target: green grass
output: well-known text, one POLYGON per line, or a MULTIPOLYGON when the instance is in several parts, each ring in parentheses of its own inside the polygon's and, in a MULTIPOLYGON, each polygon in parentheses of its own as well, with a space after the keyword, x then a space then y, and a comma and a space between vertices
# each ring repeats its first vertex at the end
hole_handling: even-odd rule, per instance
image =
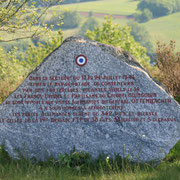
POLYGON ((114 159, 107 160, 106 156, 102 154, 98 159, 92 161, 91 157, 86 153, 73 153, 76 151, 72 151, 70 155, 66 154, 60 156, 59 160, 55 160, 51 157, 47 162, 33 161, 27 160, 23 158, 19 160, 14 160, 10 158, 8 154, 3 147, 0 150, 0 180, 97 180, 134 180, 180 180, 180 140, 170 152, 169 154, 159 165, 153 166, 147 163, 143 165, 139 164, 132 163, 126 159, 122 159, 118 156, 114 159))
POLYGON ((171 40, 175 40, 176 42, 176 50, 180 51, 180 22, 179 17, 180 19, 180 13, 174 13, 176 14, 171 14, 171 15, 155 19, 152 20, 146 23, 142 24, 143 25, 147 28, 151 35, 153 39, 152 41, 155 47, 157 41, 159 40, 167 43, 171 40))
MULTIPOLYGON (((152 37, 151 41, 153 44, 155 50, 156 47, 156 42, 159 40, 167 43, 171 40, 175 40, 176 42, 176 50, 180 51, 180 20, 179 22, 180 13, 176 13, 168 16, 166 16, 159 18, 151 20, 147 23, 143 23, 142 26, 145 26, 151 35, 152 37)), ((60 7, 60 10, 68 8, 68 9, 73 10, 87 12, 93 11, 91 12, 105 13, 114 14, 125 15, 129 15, 133 14, 136 10, 138 2, 139 1, 123 0, 101 0, 103 1, 98 1, 83 3, 64 5, 58 6, 59 9, 60 7)), ((79 30, 72 29, 74 30, 69 30, 65 31, 65 37, 72 35, 77 34, 75 33, 79 30), (67 36, 66 34, 67 31, 67 36)), ((126 19, 116 19, 113 21, 122 25, 127 23, 130 20, 126 19)), ((103 22, 103 18, 96 17, 101 22, 103 22)), ((57 7, 52 8, 57 9, 57 7)))
POLYGON ((61 5, 56 8, 59 8, 60 10, 68 8, 69 10, 73 10, 85 12, 90 12, 90 11, 94 12, 105 13, 113 14, 126 15, 130 15, 136 12, 136 8, 138 3, 138 1, 124 0, 102 0, 98 1, 82 3, 71 4, 65 5, 61 5))
POLYGON ((173 163, 169 168, 168 165, 164 166, 160 166, 156 169, 146 167, 140 169, 137 165, 136 170, 128 172, 124 170, 125 171, 121 171, 118 173, 107 173, 102 170, 99 172, 95 172, 91 174, 84 174, 75 170, 66 168, 58 167, 53 166, 53 163, 49 163, 46 165, 34 165, 31 163, 26 162, 22 161, 23 162, 15 162, 8 166, 9 170, 0 170, 4 172, 0 174, 0 179, 3 180, 179 180, 180 172, 179 174, 180 167, 180 163, 173 163))

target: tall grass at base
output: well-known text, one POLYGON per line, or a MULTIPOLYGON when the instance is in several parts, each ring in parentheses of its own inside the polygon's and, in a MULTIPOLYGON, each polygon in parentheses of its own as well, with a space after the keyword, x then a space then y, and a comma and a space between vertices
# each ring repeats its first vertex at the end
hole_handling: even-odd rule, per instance
POLYGON ((60 155, 58 160, 51 158, 45 162, 37 161, 33 161, 22 158, 18 160, 10 158, 8 154, 2 145, 0 152, 0 179, 5 180, 62 180, 87 180, 85 179, 92 180, 96 179, 99 180, 110 180, 108 179, 117 180, 154 180, 180 180, 180 161, 179 156, 180 152, 179 148, 180 142, 178 142, 175 147, 171 150, 170 154, 157 166, 152 166, 148 163, 142 164, 133 163, 128 160, 128 158, 122 159, 118 155, 113 159, 108 157, 104 154, 101 154, 97 159, 93 160, 89 154, 85 152, 79 152, 73 151, 69 154, 60 155), (175 155, 178 154, 178 157, 175 155))

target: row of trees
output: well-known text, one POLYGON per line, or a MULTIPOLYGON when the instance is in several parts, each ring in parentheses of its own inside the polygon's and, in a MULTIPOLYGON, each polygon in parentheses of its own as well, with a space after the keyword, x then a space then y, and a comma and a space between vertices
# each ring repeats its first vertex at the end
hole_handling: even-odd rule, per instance
POLYGON ((141 0, 138 5, 137 9, 140 10, 139 12, 134 14, 135 20, 141 23, 149 21, 150 19, 159 17, 164 16, 180 11, 180 1, 178 0, 141 0))
POLYGON ((173 13, 176 12, 180 11, 180 1, 178 0, 142 0, 138 5, 138 9, 141 10, 148 9, 152 12, 153 16, 154 17, 158 17, 168 15, 173 13))

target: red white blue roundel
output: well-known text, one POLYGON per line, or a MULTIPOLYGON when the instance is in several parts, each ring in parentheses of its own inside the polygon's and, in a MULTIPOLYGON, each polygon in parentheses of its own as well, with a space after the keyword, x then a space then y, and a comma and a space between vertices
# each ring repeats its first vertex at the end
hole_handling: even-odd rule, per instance
POLYGON ((78 55, 80 56, 77 56, 75 62, 76 60, 76 64, 79 66, 83 66, 86 65, 87 61, 87 60, 86 56, 82 55, 78 55))

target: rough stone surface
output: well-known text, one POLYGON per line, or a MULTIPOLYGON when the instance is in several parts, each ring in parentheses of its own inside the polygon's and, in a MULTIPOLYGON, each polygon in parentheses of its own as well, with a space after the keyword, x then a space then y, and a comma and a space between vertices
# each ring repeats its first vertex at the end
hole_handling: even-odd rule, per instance
POLYGON ((18 157, 20 154, 29 158, 33 157, 43 160, 49 155, 53 155, 56 159, 59 153, 69 153, 75 145, 77 151, 85 151, 90 153, 93 157, 97 157, 99 153, 103 152, 109 155, 119 154, 123 157, 130 153, 133 161, 158 161, 162 159, 177 142, 180 138, 180 106, 163 87, 152 79, 149 75, 130 54, 121 49, 87 40, 81 37, 70 37, 64 41, 62 45, 49 55, 25 80, 0 106, 0 144, 5 144, 6 149, 13 158, 18 157), (44 77, 61 76, 82 77, 82 75, 88 75, 93 77, 101 75, 101 79, 78 80, 72 79, 68 82, 86 82, 91 84, 87 87, 77 86, 79 92, 73 94, 80 94, 81 97, 72 96, 73 92, 54 92, 46 93, 47 88, 76 88, 72 87, 56 86, 53 84, 65 81, 30 80, 30 77, 44 77), (75 62, 75 58, 81 54, 87 56, 87 63, 84 67, 78 66, 75 62), (156 97, 128 97, 128 93, 136 93, 135 87, 139 88, 138 93, 143 94, 144 93, 156 94, 156 97), (103 86, 101 82, 118 82, 116 81, 127 82, 134 82, 132 86, 123 86, 111 85, 103 86), (102 79, 104 76, 119 76, 123 77, 123 75, 134 76, 134 79, 106 80, 102 79), (133 103, 137 99, 151 100, 156 99, 166 100, 166 103, 133 103), (83 92, 81 88, 106 88, 106 92, 83 92), (66 117, 46 114, 44 122, 40 122, 41 114, 44 113, 67 113, 66 117), (97 107, 122 107, 118 110, 103 110, 97 109, 93 110, 87 109, 92 106, 97 107), (80 109, 72 110, 52 110, 51 107, 66 107, 70 105, 80 109), (97 103, 79 104, 71 105, 73 101, 88 100, 93 100, 97 103), (45 86, 31 86, 30 83, 37 83, 49 82, 53 83, 50 87, 45 86), (70 122, 51 122, 51 118, 69 118, 70 122), (89 122, 82 121, 80 122, 71 122, 76 117, 88 118, 89 122), (108 88, 125 88, 125 91, 119 92, 110 92, 108 88), (44 101, 44 104, 27 104, 26 100, 44 101), (45 94, 58 95, 62 95, 62 98, 45 98, 45 94), (54 104, 59 100, 69 100, 70 104, 54 104), (32 95, 41 95, 41 97, 32 99, 25 97, 25 94, 32 95), (122 118, 137 119, 137 122, 132 121, 122 122, 122 118), (125 101, 129 103, 120 103, 113 104, 110 100, 125 101), (116 95, 125 94, 124 97, 107 97, 111 94, 116 95), (81 95, 96 94, 97 98, 93 97, 89 98, 81 95), (22 113, 38 113, 38 117, 31 115, 29 116, 22 113), (84 113, 81 117, 72 113, 80 112, 84 113), (12 104, 16 100, 23 102, 19 104, 12 104), (95 81, 101 84, 98 86, 93 86, 95 81), (33 92, 25 92, 25 89, 32 89, 33 92), (93 117, 97 118, 98 122, 92 122, 93 117), (35 91, 39 88, 45 89, 36 93, 35 91), (132 88, 134 92, 127 92, 128 88, 132 88), (53 101, 52 104, 47 104, 46 100, 53 101), (147 114, 141 116, 137 113, 143 112, 147 114), (107 104, 103 104, 102 100, 108 100, 107 104), (98 94, 103 94, 106 96, 100 98, 98 94), (107 118, 109 122, 101 122, 107 118), (15 122, 18 119, 23 122, 15 122), (109 114, 102 115, 104 112, 109 114), (173 121, 166 121, 168 119, 173 121))

